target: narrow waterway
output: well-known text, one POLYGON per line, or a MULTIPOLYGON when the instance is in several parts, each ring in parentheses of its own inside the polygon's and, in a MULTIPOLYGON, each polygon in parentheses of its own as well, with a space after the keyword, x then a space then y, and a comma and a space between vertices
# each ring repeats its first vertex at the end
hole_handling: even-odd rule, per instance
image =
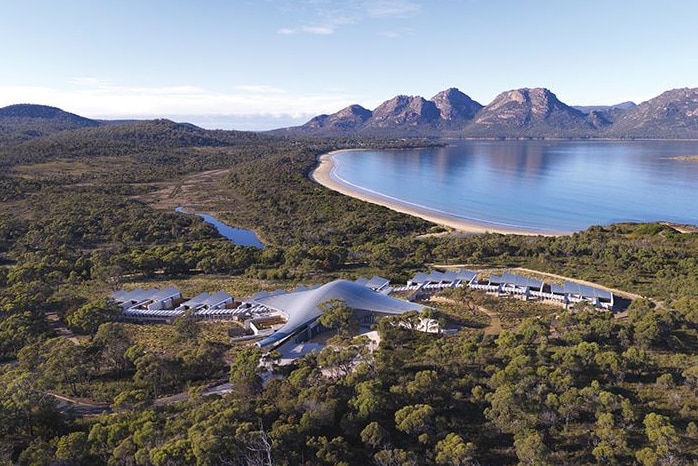
POLYGON ((182 207, 177 207, 174 211, 181 213, 192 213, 199 216, 207 223, 213 225, 220 234, 237 245, 255 247, 259 249, 263 249, 264 245, 259 239, 254 231, 233 227, 226 224, 220 221, 214 217, 208 214, 195 212, 188 212, 182 207))

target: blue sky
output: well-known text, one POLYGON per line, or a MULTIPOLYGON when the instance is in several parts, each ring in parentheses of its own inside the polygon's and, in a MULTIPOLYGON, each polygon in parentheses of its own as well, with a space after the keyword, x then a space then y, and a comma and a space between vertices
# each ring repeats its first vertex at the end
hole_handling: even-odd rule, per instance
POLYGON ((171 117, 214 128, 265 129, 301 123, 319 113, 332 113, 354 102, 370 109, 398 94, 430 96, 454 86, 485 105, 501 92, 522 87, 548 87, 564 102, 573 105, 611 104, 629 100, 639 103, 675 87, 698 87, 698 55, 693 37, 698 8, 696 0, 233 0, 129 0, 107 1, 81 0, 0 0, 0 106, 24 102, 58 106, 68 111, 95 118, 171 117))

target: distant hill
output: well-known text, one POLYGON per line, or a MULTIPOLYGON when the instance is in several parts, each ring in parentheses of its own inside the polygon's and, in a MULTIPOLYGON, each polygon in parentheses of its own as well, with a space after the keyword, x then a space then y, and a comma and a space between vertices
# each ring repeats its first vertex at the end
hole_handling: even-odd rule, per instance
POLYGON ((356 105, 351 105, 335 113, 316 116, 303 125, 256 133, 203 129, 188 123, 175 123, 169 120, 115 121, 91 120, 54 107, 26 104, 13 105, 0 109, 0 145, 19 144, 27 150, 32 141, 45 148, 47 144, 76 145, 79 138, 96 141, 106 141, 113 150, 126 151, 126 146, 180 147, 187 146, 216 146, 245 141, 254 143, 254 138, 265 135, 337 137, 434 137, 510 139, 521 138, 627 138, 698 139, 698 88, 673 89, 638 105, 628 102, 613 105, 581 106, 574 107, 564 103, 550 90, 543 88, 523 88, 502 92, 485 107, 454 87, 438 93, 428 100, 420 96, 399 95, 385 101, 372 110, 356 105))
POLYGON ((617 104, 611 105, 603 105, 583 106, 573 105, 572 107, 584 113, 589 113, 593 111, 600 112, 606 112, 619 110, 624 111, 631 109, 637 106, 634 102, 628 101, 617 104))
POLYGON ((439 136, 450 130, 460 130, 483 106, 455 88, 451 88, 439 93, 429 100, 419 96, 398 95, 382 103, 372 111, 366 109, 358 105, 353 105, 330 115, 320 115, 301 126, 270 131, 274 134, 286 134, 328 136, 340 135, 389 136, 439 136))
POLYGON ((606 134, 613 137, 648 138, 698 138, 698 88, 684 88, 667 91, 656 97, 640 104, 628 110, 618 117, 611 127, 607 129, 606 134))
POLYGON ((176 123, 165 119, 141 121, 116 125, 101 125, 96 127, 62 131, 18 143, 0 144, 0 166, 34 163, 52 159, 138 156, 142 158, 157 157, 161 164, 176 163, 177 159, 166 155, 182 148, 215 148, 231 146, 258 145, 271 138, 259 133, 249 132, 214 130, 206 130, 188 123, 176 123))
POLYGON ((590 122, 597 128, 604 128, 611 125, 622 115, 636 106, 634 102, 627 101, 619 104, 611 105, 579 106, 574 106, 572 107, 587 114, 590 122))
POLYGON ((371 117, 373 113, 359 105, 352 105, 334 114, 330 115, 323 114, 313 118, 309 122, 304 125, 309 131, 316 130, 332 133, 332 132, 341 133, 354 130, 362 126, 371 117))
POLYGON ((406 137, 419 136, 478 138, 681 138, 698 138, 698 89, 679 89, 666 92, 660 96, 638 105, 632 102, 625 102, 613 105, 571 106, 559 100, 553 92, 544 88, 526 88, 510 90, 499 94, 490 104, 483 106, 454 87, 437 94, 429 100, 419 96, 399 95, 382 103, 372 111, 355 104, 331 115, 321 115, 300 126, 271 131, 272 134, 331 136, 337 135, 406 137))
POLYGON ((19 142, 41 137, 63 131, 101 126, 100 122, 73 114, 54 107, 31 104, 15 104, 0 109, 0 142, 6 143, 11 142, 19 142))

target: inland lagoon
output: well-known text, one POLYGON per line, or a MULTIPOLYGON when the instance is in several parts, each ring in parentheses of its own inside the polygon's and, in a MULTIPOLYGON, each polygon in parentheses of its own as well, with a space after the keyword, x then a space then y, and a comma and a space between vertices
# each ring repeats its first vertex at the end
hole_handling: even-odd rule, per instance
MULTIPOLYGON (((220 234, 237 245, 254 247, 259 249, 263 249, 264 245, 259 239, 254 231, 233 227, 226 224, 208 214, 195 212, 195 214, 202 218, 204 222, 208 223, 215 227, 219 234, 220 234)), ((182 207, 178 207, 174 210, 180 213, 189 213, 182 207)))

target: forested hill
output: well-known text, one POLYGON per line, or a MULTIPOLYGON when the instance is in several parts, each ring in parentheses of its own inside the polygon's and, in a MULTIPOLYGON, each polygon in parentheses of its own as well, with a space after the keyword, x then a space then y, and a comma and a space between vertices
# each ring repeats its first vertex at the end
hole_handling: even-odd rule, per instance
POLYGON ((58 158, 78 159, 83 157, 128 156, 165 156, 164 151, 190 147, 205 147, 209 148, 220 147, 259 145, 273 138, 255 133, 249 132, 205 130, 190 124, 175 123, 169 120, 160 119, 125 123, 116 125, 100 125, 95 127, 67 130, 13 144, 0 145, 0 165, 8 166, 20 163, 31 163, 58 158))
POLYGON ((54 107, 30 104, 15 104, 0 109, 0 143, 20 142, 44 136, 62 131, 99 126, 100 122, 79 116, 54 107))
MULTIPOLYGON (((399 148, 426 144, 424 140, 278 137, 242 132, 212 131, 162 120, 67 130, 0 147, 0 465, 272 465, 283 466, 391 465, 428 466, 483 464, 496 466, 578 464, 690 465, 698 460, 698 235, 663 224, 623 224, 593 227, 570 236, 445 235, 439 226, 331 191, 308 179, 319 154, 342 148, 399 148), (623 317, 585 306, 569 310, 539 302, 500 298, 464 288, 448 290, 422 303, 437 309, 430 315, 451 330, 441 335, 416 332, 416 315, 383 319, 375 328, 382 340, 377 348, 343 334, 332 336, 327 347, 281 367, 277 351, 264 355, 253 345, 234 343, 230 336, 245 333, 240 322, 195 321, 187 312, 171 325, 139 325, 122 321, 121 309, 107 298, 116 289, 179 287, 187 298, 223 289, 243 301, 254 293, 377 275, 404 284, 415 272, 457 264, 495 274, 518 267, 588 281, 636 295, 623 317), (262 249, 234 245, 197 216, 174 212, 181 204, 214 214, 228 224, 257 231, 266 246, 262 249), (205 393, 227 381, 230 393, 205 393)), ((415 109, 432 115, 432 105, 398 99, 385 112, 415 109)), ((461 98, 462 107, 437 106, 456 121, 477 106, 461 98)), ((560 118, 577 114, 560 106, 560 118)), ((354 108, 353 117, 359 122, 366 113, 354 108)))

